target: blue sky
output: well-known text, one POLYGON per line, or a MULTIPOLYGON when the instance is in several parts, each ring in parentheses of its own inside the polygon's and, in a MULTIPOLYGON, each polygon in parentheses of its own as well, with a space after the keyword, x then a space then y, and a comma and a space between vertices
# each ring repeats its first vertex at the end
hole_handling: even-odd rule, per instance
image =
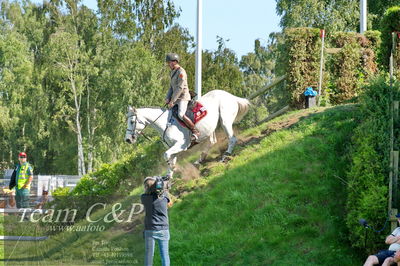
MULTIPOLYGON (((253 51, 254 47, 254 41, 260 37, 261 44, 265 44, 271 32, 281 31, 279 24, 280 19, 276 14, 276 4, 275 0, 203 0, 203 49, 214 50, 217 48, 216 37, 217 35, 225 39, 230 39, 225 45, 234 51, 239 57, 253 51)), ((174 0, 175 5, 181 7, 182 11, 178 23, 182 26, 189 29, 192 36, 196 36, 197 0, 174 0)))
MULTIPOLYGON (((217 35, 226 40, 226 46, 234 51, 240 59, 241 56, 253 51, 254 47, 254 41, 259 38, 262 45, 266 44, 268 37, 271 32, 281 31, 279 24, 280 19, 276 14, 276 4, 275 0, 203 0, 203 49, 212 50, 217 50, 217 35)), ((185 28, 187 28, 192 36, 196 37, 196 18, 197 0, 173 0, 176 6, 181 8, 181 15, 177 22, 185 28)), ((97 9, 97 0, 84 0, 81 2, 93 10, 97 9)), ((38 0, 34 2, 42 2, 38 0)))

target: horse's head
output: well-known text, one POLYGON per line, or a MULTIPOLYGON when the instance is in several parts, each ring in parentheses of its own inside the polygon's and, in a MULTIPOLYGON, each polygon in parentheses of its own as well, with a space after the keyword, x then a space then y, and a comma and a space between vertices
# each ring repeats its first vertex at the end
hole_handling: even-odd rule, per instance
POLYGON ((138 116, 137 110, 129 105, 127 115, 127 128, 125 137, 125 141, 130 144, 134 144, 137 140, 138 136, 145 127, 146 125, 138 116))

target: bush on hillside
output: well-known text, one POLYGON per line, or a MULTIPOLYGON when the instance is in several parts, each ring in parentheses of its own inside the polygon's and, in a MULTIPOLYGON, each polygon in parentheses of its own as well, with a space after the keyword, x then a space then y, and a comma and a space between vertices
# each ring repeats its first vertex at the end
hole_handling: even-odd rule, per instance
MULTIPOLYGON (((378 71, 376 60, 376 54, 381 42, 380 37, 380 33, 376 31, 367 31, 364 35, 356 33, 346 32, 329 33, 327 34, 325 47, 341 48, 339 52, 332 54, 325 54, 325 65, 323 77, 322 92, 322 102, 330 102, 336 104, 340 104, 350 100, 359 95, 362 87, 367 79, 378 71)), ((284 39, 279 48, 280 53, 277 64, 277 75, 287 74, 286 90, 292 107, 303 108, 305 100, 303 93, 307 87, 312 86, 317 89, 319 77, 321 45, 320 30, 313 28, 291 28, 284 31, 284 39)))
POLYGON ((303 108, 305 99, 303 93, 306 88, 314 84, 318 81, 318 71, 319 67, 321 43, 320 36, 320 30, 315 28, 290 28, 285 30, 284 35, 284 42, 280 47, 280 57, 278 60, 277 70, 279 75, 287 74, 287 84, 286 89, 289 95, 291 106, 298 108, 303 108))
POLYGON ((153 174, 157 169, 160 164, 160 159, 164 150, 163 144, 159 141, 149 144, 145 144, 132 146, 134 150, 131 155, 129 155, 117 162, 112 164, 103 164, 100 169, 83 177, 71 193, 73 195, 105 195, 119 193, 123 194, 128 193, 135 187, 141 184, 142 180, 147 176, 153 174))
MULTIPOLYGON (((70 207, 72 201, 84 201, 87 205, 97 201, 101 198, 112 200, 119 196, 128 196, 133 188, 140 186, 145 177, 157 174, 165 160, 161 160, 164 149, 161 141, 156 141, 150 144, 144 143, 132 146, 133 153, 112 164, 103 164, 100 169, 92 173, 86 175, 82 177, 76 187, 71 192, 67 189, 58 189, 52 194, 55 198, 54 207, 58 209, 62 209, 70 207)), ((83 216, 77 216, 78 219, 84 217, 85 213, 82 213, 83 216)))
POLYGON ((342 48, 339 52, 331 55, 327 63, 327 67, 329 74, 330 102, 337 104, 343 103, 359 95, 365 82, 369 77, 377 72, 376 55, 377 48, 380 43, 380 36, 379 32, 373 31, 368 31, 363 35, 358 33, 348 32, 340 32, 332 34, 329 39, 330 45, 336 48, 342 48))
MULTIPOLYGON (((352 164, 351 168, 348 174, 348 188, 347 211, 346 223, 349 229, 350 235, 350 241, 354 247, 364 248, 365 233, 364 228, 358 224, 359 219, 363 218, 367 220, 369 224, 376 228, 381 228, 388 216, 388 180, 389 172, 390 132, 391 104, 389 95, 392 93, 396 96, 399 88, 398 84, 394 89, 390 88, 387 81, 383 77, 379 77, 371 82, 365 89, 364 93, 360 98, 361 117, 359 117, 360 124, 355 131, 352 142, 352 150, 351 154, 352 164)), ((375 250, 380 246, 380 248, 385 248, 383 239, 386 233, 384 234, 369 234, 367 246, 375 250)))
MULTIPOLYGON (((388 9, 385 13, 383 18, 381 22, 382 42, 380 57, 380 62, 385 70, 389 70, 389 61, 391 53, 392 47, 392 32, 399 34, 400 30, 400 6, 396 6, 388 9)), ((397 36, 396 47, 397 51, 395 55, 395 64, 400 67, 400 41, 399 43, 400 36, 397 36)), ((399 79, 400 77, 400 72, 397 68, 396 74, 399 79)))

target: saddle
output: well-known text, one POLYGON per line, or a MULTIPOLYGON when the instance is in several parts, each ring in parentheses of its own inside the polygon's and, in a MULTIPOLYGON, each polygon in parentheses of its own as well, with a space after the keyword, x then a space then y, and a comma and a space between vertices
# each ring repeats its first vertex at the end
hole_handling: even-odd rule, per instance
MULTIPOLYGON (((207 115, 207 110, 200 102, 196 101, 190 101, 186 112, 186 116, 190 118, 195 125, 197 123, 207 115)), ((186 124, 179 118, 178 113, 178 105, 175 105, 172 109, 172 117, 174 117, 183 127, 187 128, 186 124)))

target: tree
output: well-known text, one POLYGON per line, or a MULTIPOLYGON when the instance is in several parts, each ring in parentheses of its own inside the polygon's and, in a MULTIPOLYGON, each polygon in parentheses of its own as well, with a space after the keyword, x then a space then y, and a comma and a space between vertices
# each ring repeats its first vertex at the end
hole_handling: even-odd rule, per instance
POLYGON ((357 31, 359 23, 359 0, 303 0, 299 1, 295 0, 276 0, 277 5, 276 9, 278 15, 282 16, 281 19, 280 24, 283 28, 294 27, 309 27, 322 28, 327 30, 327 32, 344 31, 357 31))
POLYGON ((213 52, 207 51, 203 52, 203 84, 204 92, 216 89, 224 90, 241 97, 247 96, 243 85, 243 75, 240 70, 237 57, 233 51, 226 47, 225 40, 218 36, 217 39, 218 46, 217 50, 213 52))
POLYGON ((400 5, 400 0, 376 0, 372 1, 368 1, 368 12, 372 15, 369 17, 372 22, 373 29, 379 29, 380 27, 381 19, 382 19, 385 12, 388 8, 398 5, 400 5))
POLYGON ((51 36, 47 51, 47 59, 49 63, 48 76, 49 80, 60 89, 60 97, 56 100, 57 114, 57 118, 65 121, 70 129, 75 133, 77 138, 78 160, 78 175, 86 174, 85 158, 84 154, 82 126, 82 99, 88 88, 89 77, 93 68, 88 62, 88 55, 85 51, 85 49, 77 34, 67 32, 63 31, 59 31, 51 36))
POLYGON ((4 162, 11 163, 18 150, 26 150, 30 148, 29 139, 25 134, 32 110, 30 103, 30 94, 32 87, 31 79, 33 71, 33 55, 29 50, 27 40, 21 35, 6 26, 0 29, 1 33, 0 38, 0 137, 0 160, 4 162))
MULTIPOLYGON (((269 42, 264 46, 261 45, 260 39, 255 40, 254 52, 251 52, 246 55, 242 56, 241 60, 239 64, 244 76, 244 86, 247 92, 246 95, 247 96, 263 87, 267 84, 274 78, 275 64, 275 60, 273 51, 274 43, 274 38, 270 37, 269 42)), ((254 105, 246 119, 252 122, 247 126, 253 125, 265 118, 269 110, 275 108, 271 108, 270 104, 272 97, 271 91, 264 94, 264 95, 260 96, 253 100, 254 105)))
POLYGON ((171 0, 103 0, 98 0, 98 3, 101 27, 105 28, 113 32, 114 36, 119 39, 132 41, 137 40, 145 41, 148 45, 152 46, 157 38, 161 34, 172 25, 173 21, 179 14, 171 0))
MULTIPOLYGON (((8 94, 0 92, 0 158, 9 161, 16 152, 22 148, 32 152, 36 171, 43 173, 83 174, 93 170, 102 163, 114 161, 130 149, 123 142, 126 107, 129 103, 138 106, 161 106, 169 83, 169 71, 165 64, 165 53, 176 52, 181 55, 181 63, 188 71, 190 84, 194 84, 194 67, 193 39, 185 28, 172 24, 179 13, 171 0, 120 0, 116 1, 100 0, 98 17, 78 0, 56 0, 46 1, 41 4, 34 4, 28 1, 12 1, 2 0, 0 12, 0 24, 2 47, 0 57, 2 70, 22 78, 15 80, 2 78, 0 86, 9 89, 8 94), (29 68, 13 68, 21 63, 21 58, 25 58, 30 62, 29 68), (27 111, 22 114, 21 105, 27 111), (9 103, 3 99, 10 96, 9 103), (13 103, 17 108, 10 108, 13 103), (11 131, 6 128, 16 129, 11 131)), ((243 80, 235 54, 226 48, 221 38, 218 51, 208 53, 212 59, 208 64, 209 71, 203 75, 210 85, 209 89, 225 89, 239 95, 244 95, 243 80)))

